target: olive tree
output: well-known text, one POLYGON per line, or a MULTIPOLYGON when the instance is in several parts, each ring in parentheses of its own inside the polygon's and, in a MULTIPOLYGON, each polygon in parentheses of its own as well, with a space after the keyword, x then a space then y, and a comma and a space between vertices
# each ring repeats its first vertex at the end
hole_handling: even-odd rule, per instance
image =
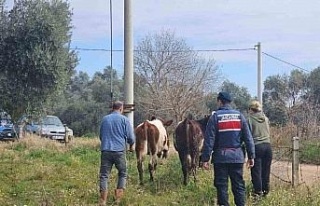
POLYGON ((307 83, 309 90, 308 92, 309 102, 315 105, 319 105, 320 103, 320 67, 318 67, 311 71, 308 77, 307 83))
POLYGON ((281 126, 287 124, 288 120, 288 110, 287 106, 286 106, 289 99, 290 95, 288 84, 288 77, 284 75, 275 75, 267 77, 264 83, 263 102, 264 111, 269 118, 272 125, 279 125, 281 126))
POLYGON ((71 50, 69 46, 71 39, 71 21, 72 13, 67 2, 60 0, 17 0, 12 9, 5 14, 7 18, 6 23, 6 33, 0 33, 2 42, 0 52, 0 66, 1 68, 0 77, 7 81, 1 81, 1 87, 5 92, 0 94, 6 101, 2 102, 2 106, 14 115, 19 115, 29 109, 44 109, 46 103, 54 99, 54 96, 64 89, 72 74, 76 65, 77 60, 75 52, 71 50))
POLYGON ((243 112, 246 111, 247 111, 249 102, 252 98, 248 91, 249 90, 245 87, 243 87, 239 86, 232 82, 228 81, 224 81, 221 87, 221 91, 225 91, 231 94, 233 98, 233 103, 235 106, 235 108, 243 112))
POLYGON ((1 62, 3 62, 4 56, 2 55, 4 52, 4 39, 8 32, 7 33, 7 28, 8 22, 7 13, 4 9, 4 0, 0 0, 0 87, 0 91, 3 91, 0 93, 0 97, 2 104, 0 102, 0 111, 4 106, 4 102, 7 102, 6 95, 4 95, 5 89, 5 84, 7 81, 5 75, 4 66, 1 62))

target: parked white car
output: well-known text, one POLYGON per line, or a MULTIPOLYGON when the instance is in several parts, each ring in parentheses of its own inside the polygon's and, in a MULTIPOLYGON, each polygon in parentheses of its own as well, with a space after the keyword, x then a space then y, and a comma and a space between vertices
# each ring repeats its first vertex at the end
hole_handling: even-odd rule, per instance
POLYGON ((73 130, 69 128, 61 122, 61 120, 56 116, 50 115, 48 115, 44 117, 39 121, 39 128, 36 133, 42 137, 51 138, 49 139, 57 140, 70 141, 73 137, 73 130))

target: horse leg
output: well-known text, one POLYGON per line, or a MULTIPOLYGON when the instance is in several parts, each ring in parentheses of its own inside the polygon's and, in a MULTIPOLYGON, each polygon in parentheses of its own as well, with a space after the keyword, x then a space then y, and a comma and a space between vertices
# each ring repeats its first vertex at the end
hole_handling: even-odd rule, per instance
POLYGON ((139 175, 140 185, 143 185, 143 159, 140 155, 137 159, 137 167, 139 175))
POLYGON ((194 181, 196 184, 197 179, 196 174, 197 176, 197 167, 199 163, 199 154, 197 151, 197 153, 193 155, 192 160, 192 167, 191 165, 192 174, 194 177, 194 181))
POLYGON ((181 163, 183 175, 183 184, 186 185, 188 184, 189 174, 189 169, 188 171, 189 164, 188 159, 188 155, 186 154, 182 151, 180 151, 179 154, 179 158, 181 163))
POLYGON ((154 179, 154 175, 157 164, 157 157, 154 153, 151 157, 149 164, 150 182, 151 180, 153 183, 154 179))

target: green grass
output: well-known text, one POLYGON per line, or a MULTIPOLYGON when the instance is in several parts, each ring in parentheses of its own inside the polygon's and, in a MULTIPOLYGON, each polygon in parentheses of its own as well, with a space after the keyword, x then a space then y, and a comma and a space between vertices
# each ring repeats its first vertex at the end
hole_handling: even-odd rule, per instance
MULTIPOLYGON (((37 205, 97 205, 98 201, 98 176, 100 160, 99 143, 97 139, 77 138, 71 143, 68 146, 57 142, 31 137, 18 142, 10 143, 0 143, 0 172, 1 176, 0 197, 0 206, 11 205, 26 205, 30 206, 37 205)), ((214 205, 216 196, 216 191, 213 186, 212 171, 198 170, 198 181, 195 185, 191 178, 189 185, 185 186, 182 183, 182 175, 180 163, 176 154, 171 155, 168 159, 159 161, 154 182, 149 182, 149 175, 147 169, 147 160, 145 163, 144 185, 140 187, 136 165, 136 161, 134 153, 128 153, 128 176, 127 187, 124 198, 120 205, 130 205, 135 206, 142 205, 214 205)), ((312 188, 302 185, 293 190, 290 186, 277 182, 277 184, 273 183, 270 195, 259 202, 259 205, 320 205, 320 193, 319 187, 312 188)), ((109 182, 110 188, 110 192, 108 200, 109 205, 113 203, 113 190, 115 189, 117 177, 116 169, 114 168, 109 182)), ((248 170, 245 170, 245 175, 248 193, 251 189, 249 181, 248 170)), ((247 201, 247 205, 254 205, 252 197, 248 196, 247 201)), ((232 202, 233 197, 230 190, 230 202, 232 202)))
POLYGON ((309 142, 305 142, 305 143, 301 145, 300 154, 300 161, 303 163, 307 163, 320 165, 320 145, 318 141, 311 141, 309 142))

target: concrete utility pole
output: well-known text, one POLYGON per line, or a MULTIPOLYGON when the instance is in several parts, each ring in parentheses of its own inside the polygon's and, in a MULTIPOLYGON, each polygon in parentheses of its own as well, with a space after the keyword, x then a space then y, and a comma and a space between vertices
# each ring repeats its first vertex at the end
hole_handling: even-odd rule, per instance
POLYGON ((257 97, 260 103, 263 104, 262 99, 262 62, 261 53, 262 55, 261 48, 261 44, 259 41, 257 45, 256 44, 258 57, 257 62, 257 97))
POLYGON ((124 84, 125 106, 125 111, 126 115, 129 119, 130 120, 132 125, 134 125, 134 112, 133 114, 134 107, 134 103, 133 105, 134 99, 134 83, 133 76, 134 78, 133 61, 133 46, 132 17, 131 8, 132 8, 131 4, 132 0, 124 0, 124 84))

